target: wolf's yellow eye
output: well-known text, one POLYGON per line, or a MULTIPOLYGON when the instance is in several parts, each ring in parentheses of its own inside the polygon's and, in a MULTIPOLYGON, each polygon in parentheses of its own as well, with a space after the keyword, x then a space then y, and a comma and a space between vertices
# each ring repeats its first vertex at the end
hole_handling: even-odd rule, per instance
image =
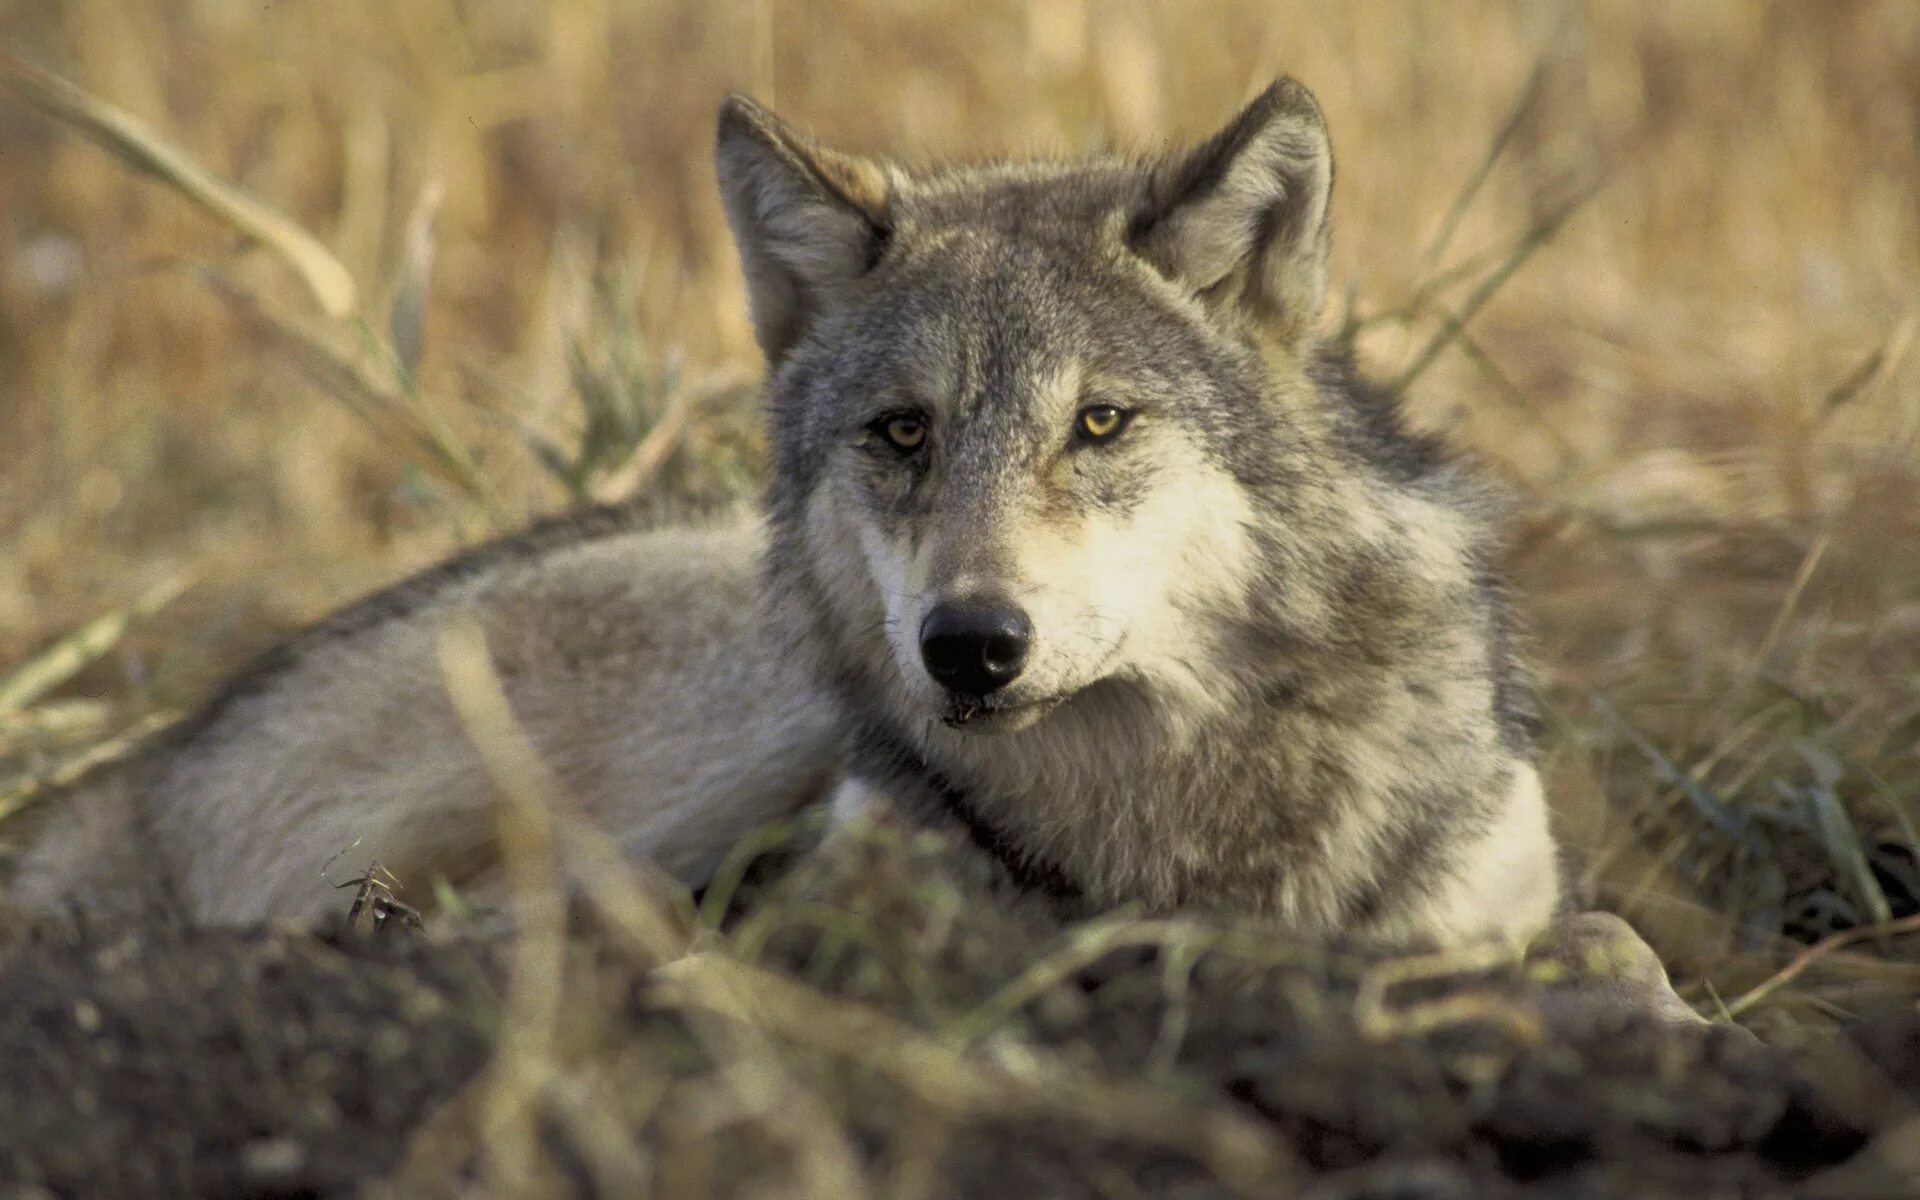
POLYGON ((1076 430, 1083 440, 1096 442, 1109 439, 1118 434, 1127 424, 1130 415, 1127 411, 1112 405, 1093 405, 1080 410, 1076 417, 1076 430))
POLYGON ((894 414, 876 422, 874 428, 896 449, 904 453, 916 450, 924 443, 927 433, 925 419, 915 414, 894 414))

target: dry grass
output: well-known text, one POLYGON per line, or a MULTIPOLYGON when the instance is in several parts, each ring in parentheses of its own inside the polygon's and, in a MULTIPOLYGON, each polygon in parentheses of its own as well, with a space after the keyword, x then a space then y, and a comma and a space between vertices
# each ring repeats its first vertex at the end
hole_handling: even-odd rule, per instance
MULTIPOLYGON (((1549 691, 1551 789, 1594 892, 1650 928, 1703 1006, 1720 1000, 1763 1029, 1852 1013, 1870 995, 1920 984, 1916 942, 1856 932, 1911 917, 1920 900, 1920 292, 1920 10, 1904 2, 1366 4, 780 4, 348 2, 220 8, 171 0, 0 1, 6 48, 129 115, 175 158, 105 153, 29 104, 31 76, 0 94, 0 634, 0 678, 0 806, 8 806, 201 691, 260 640, 476 537, 569 501, 644 486, 669 492, 749 490, 759 468, 750 337, 708 165, 712 111, 726 88, 747 88, 841 142, 926 156, 1159 142, 1206 131, 1275 72, 1300 74, 1324 101, 1340 154, 1336 263, 1347 329, 1424 425, 1447 428, 1514 487, 1514 566, 1549 691), (1850 939, 1772 979, 1808 942, 1846 929, 1850 939)), ((111 144, 116 126, 82 103, 80 121, 111 144)))

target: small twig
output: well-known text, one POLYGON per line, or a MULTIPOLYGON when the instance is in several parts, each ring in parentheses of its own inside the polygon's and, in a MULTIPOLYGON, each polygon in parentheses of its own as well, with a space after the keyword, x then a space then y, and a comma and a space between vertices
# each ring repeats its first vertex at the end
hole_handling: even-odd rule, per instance
POLYGON ((1166 1002, 1156 1039, 1148 1057, 1149 1075, 1163 1075, 1172 1071, 1177 1063, 1191 1023, 1193 970, 1200 958, 1200 949, 1189 942, 1180 942, 1167 949, 1162 972, 1162 992, 1166 1002))
POLYGON ((1018 976, 961 1017, 944 1032, 958 1043, 965 1044, 985 1036, 1024 1007, 1087 967, 1117 950, 1141 948, 1217 953, 1255 962, 1278 962, 1298 957, 1291 943, 1278 939, 1251 939, 1242 930, 1201 924, 1194 920, 1115 917, 1096 921, 1073 930, 1065 947, 1032 963, 1018 976))
POLYGON ((1435 235, 1422 256, 1422 275, 1430 272, 1446 249, 1469 208, 1537 99, 1546 78, 1549 59, 1544 51, 1537 58, 1529 75, 1503 123, 1474 172, 1458 194, 1435 235))
POLYGON ((360 877, 335 885, 337 890, 355 886, 357 890, 346 920, 347 928, 357 930, 363 913, 368 916, 370 930, 376 934, 383 933, 391 922, 397 921, 400 928, 417 931, 424 927, 419 911, 395 898, 392 892, 403 887, 399 879, 376 861, 371 863, 360 877))
POLYGON ((1569 472, 1585 464, 1585 457, 1556 422, 1539 420, 1540 411, 1529 395, 1473 336, 1467 333, 1459 317, 1438 301, 1416 296, 1409 304, 1409 315, 1435 313, 1453 333, 1461 350, 1496 386, 1496 390, 1513 407, 1524 410, 1530 419, 1530 426, 1545 433, 1560 455, 1562 473, 1569 472))
MULTIPOLYGON (((1426 311, 1438 295, 1464 279, 1470 278, 1501 257, 1502 246, 1494 245, 1483 249, 1420 282, 1406 300, 1395 306, 1363 317, 1350 313, 1340 327, 1339 340, 1350 345, 1360 333, 1384 324, 1408 322, 1426 311)), ((1514 244, 1524 239, 1524 233, 1514 244)))
POLYGON ((1025 1006, 1106 956, 1120 949, 1185 944, 1197 938, 1205 939, 1206 931, 1196 924, 1174 921, 1145 921, 1123 918, 1096 921, 1071 932, 1067 946, 1032 963, 1019 975, 953 1023, 947 1034, 959 1044, 968 1044, 990 1033, 1025 1006))
POLYGON ((1452 949, 1404 956, 1383 962, 1362 975, 1354 1002, 1354 1021, 1363 1037, 1377 1042, 1477 1021, 1501 1026, 1523 1041, 1536 1041, 1542 1034, 1540 1018, 1533 1010, 1495 996, 1478 993, 1458 994, 1400 1009, 1389 1009, 1387 1000, 1390 989, 1407 983, 1429 982, 1488 971, 1517 964, 1524 959, 1524 948, 1514 943, 1492 941, 1452 949))
POLYGON ((1892 376, 1915 339, 1916 330, 1920 330, 1920 315, 1910 313, 1897 323, 1886 339, 1864 357, 1861 362, 1830 390, 1824 399, 1822 413, 1823 417, 1852 402, 1892 376))
POLYGON ((1790 982, 1820 959, 1854 942, 1876 938, 1897 936, 1920 932, 1920 913, 1836 933, 1803 950, 1772 976, 1724 1006, 1728 1017, 1736 1017, 1762 1001, 1773 992, 1790 982))
POLYGON ((1832 521, 1828 520, 1821 528, 1803 557, 1775 615, 1764 634, 1754 655, 1753 666, 1739 688, 1728 690, 1728 697, 1740 695, 1757 681, 1764 671, 1769 660, 1783 639, 1808 585, 1831 544, 1832 521))
POLYGON ((1403 392, 1452 344, 1462 329, 1535 252, 1551 240, 1558 230, 1604 186, 1609 177, 1603 175, 1556 208, 1527 232, 1502 263, 1480 282, 1468 296, 1456 315, 1429 339, 1409 365, 1387 388, 1395 394, 1403 392))
MULTIPOLYGON (((323 881, 332 884, 330 873, 331 869, 339 860, 359 847, 364 838, 356 837, 353 842, 331 855, 322 865, 319 872, 323 881)), ((345 885, 333 885, 337 888, 345 885)))
POLYGON ((733 845, 710 876, 699 902, 698 915, 701 924, 712 931, 720 929, 731 910, 733 902, 755 861, 772 851, 810 836, 816 838, 823 831, 824 811, 816 808, 759 826, 733 845))
POLYGON ((1700 812, 1724 834, 1737 842, 1746 835, 1748 824, 1745 814, 1737 814, 1725 804, 1707 792, 1691 772, 1683 770, 1666 755, 1644 734, 1635 727, 1609 702, 1595 693, 1591 699, 1596 709, 1614 725, 1654 768, 1657 775, 1665 782, 1680 789, 1700 812))
POLYGON ((696 415, 710 404, 746 385, 750 377, 729 375, 703 385, 686 384, 676 390, 666 410, 638 444, 622 466, 591 487, 593 499, 603 503, 619 501, 637 494, 661 468, 679 445, 696 415))

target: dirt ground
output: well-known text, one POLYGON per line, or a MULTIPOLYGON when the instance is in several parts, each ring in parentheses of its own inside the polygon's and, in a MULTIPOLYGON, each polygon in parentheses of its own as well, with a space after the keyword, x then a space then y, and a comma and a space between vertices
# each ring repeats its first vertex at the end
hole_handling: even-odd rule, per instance
POLYGON ((1114 938, 1111 922, 1053 930, 968 894, 906 851, 884 850, 854 871, 739 905, 727 928, 696 933, 691 957, 661 970, 584 911, 566 936, 539 1078, 522 1110, 497 1104, 513 1033, 527 1033, 523 961, 506 937, 58 928, 15 932, 0 954, 0 1171, 9 1196, 290 1196, 485 1194, 740 1196, 818 1193, 823 1171, 848 1170, 848 1194, 991 1196, 1267 1196, 1362 1197, 1911 1195, 1916 1176, 1899 1172, 1900 1126, 1920 1099, 1920 1013, 1882 1016, 1825 1045, 1782 1054, 1731 1026, 1679 1028, 1580 1006, 1578 990, 1543 986, 1500 964, 1404 972, 1366 998, 1387 962, 1361 954, 1185 935, 1114 938), (694 985, 729 976, 752 983, 725 1003, 694 985), (517 1169, 498 1160, 517 1122, 529 1154, 517 1169))

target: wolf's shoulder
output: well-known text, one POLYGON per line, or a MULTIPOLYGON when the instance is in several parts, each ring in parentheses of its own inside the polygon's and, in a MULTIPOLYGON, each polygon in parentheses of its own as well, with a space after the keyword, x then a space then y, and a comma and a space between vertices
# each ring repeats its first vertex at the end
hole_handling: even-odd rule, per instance
POLYGON ((1493 520, 1501 507, 1497 487, 1445 438, 1413 429, 1407 424, 1399 394, 1368 377, 1358 366, 1350 348, 1331 343, 1320 348, 1309 364, 1309 376, 1333 417, 1333 434, 1342 450, 1389 485, 1404 488, 1472 516, 1493 520))

